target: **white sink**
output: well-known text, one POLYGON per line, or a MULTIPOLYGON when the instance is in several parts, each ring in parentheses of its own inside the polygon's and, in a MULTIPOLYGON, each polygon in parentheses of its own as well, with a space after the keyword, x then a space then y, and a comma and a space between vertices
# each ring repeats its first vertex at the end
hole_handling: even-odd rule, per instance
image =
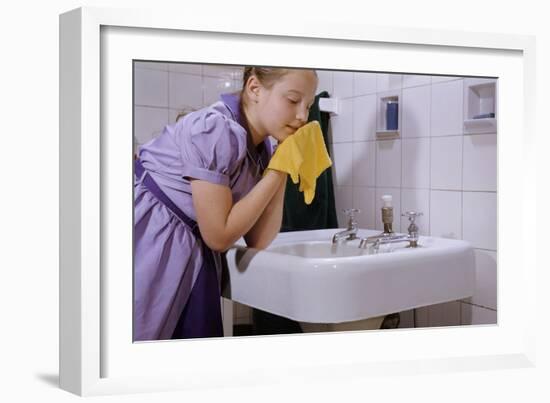
MULTIPOLYGON (((418 248, 407 248, 408 242, 381 246, 377 254, 371 249, 358 249, 359 239, 334 246, 331 241, 332 235, 344 229, 331 229, 280 233, 268 249, 262 250, 246 247, 242 240, 227 251, 229 285, 224 291, 224 296, 240 303, 298 321, 317 323, 337 323, 360 320, 428 305, 469 297, 473 295, 475 278, 475 261, 473 249, 466 241, 420 236, 418 248)), ((358 230, 359 238, 379 234, 378 230, 358 230)))

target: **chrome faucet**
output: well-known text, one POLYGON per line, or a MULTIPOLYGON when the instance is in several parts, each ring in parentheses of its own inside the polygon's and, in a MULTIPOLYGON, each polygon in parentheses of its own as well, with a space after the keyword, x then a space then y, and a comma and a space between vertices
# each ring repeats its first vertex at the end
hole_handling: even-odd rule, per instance
POLYGON ((418 227, 415 222, 416 218, 424 214, 420 212, 409 211, 402 214, 402 216, 408 216, 410 224, 408 228, 408 235, 391 233, 389 234, 384 232, 378 235, 373 236, 361 239, 359 246, 359 248, 365 249, 369 244, 373 244, 375 250, 378 250, 379 246, 383 244, 387 244, 403 242, 409 242, 408 247, 418 247, 418 227))
POLYGON ((360 213, 360 210, 352 208, 353 209, 346 209, 341 211, 348 215, 348 225, 346 230, 339 232, 334 235, 332 239, 332 243, 337 243, 343 239, 346 240, 353 240, 357 238, 357 234, 358 228, 357 224, 354 218, 354 213, 360 213))

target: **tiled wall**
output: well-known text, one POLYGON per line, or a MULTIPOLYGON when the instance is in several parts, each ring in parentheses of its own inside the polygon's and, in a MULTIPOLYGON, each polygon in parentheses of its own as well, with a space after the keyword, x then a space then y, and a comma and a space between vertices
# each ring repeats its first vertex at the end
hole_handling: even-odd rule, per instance
MULTIPOLYGON (((362 211, 357 217, 360 228, 381 229, 381 195, 392 194, 395 212, 394 231, 407 232, 408 219, 396 214, 411 210, 420 211, 425 215, 417 219, 421 234, 469 241, 475 249, 477 276, 475 294, 473 298, 416 309, 416 326, 437 326, 496 323, 497 315, 496 280, 497 212, 497 134, 493 133, 469 135, 463 133, 465 79, 453 77, 319 71, 320 88, 341 100, 342 110, 340 114, 331 118, 331 149, 334 161, 334 183, 340 227, 346 226, 347 219, 340 210, 354 206, 362 211), (379 99, 388 95, 398 95, 400 112, 400 138, 392 140, 376 140, 376 130, 380 126, 379 99)), ((401 314, 402 327, 412 327, 413 311, 401 314)))
POLYGON ((218 100, 221 93, 234 91, 241 88, 242 67, 190 64, 158 63, 136 62, 134 67, 134 105, 135 109, 134 122, 135 131, 134 140, 135 146, 143 144, 159 134, 164 126, 175 121, 177 114, 185 110, 197 109, 210 104, 218 100))
MULTIPOLYGON (((330 149, 334 160, 333 172, 337 207, 338 211, 352 206, 362 210, 357 219, 361 228, 382 229, 380 216, 381 196, 388 193, 393 196, 396 219, 393 230, 407 232, 407 219, 398 219, 397 211, 418 210, 425 214, 417 220, 421 234, 468 240, 475 248, 477 272, 476 290, 474 298, 417 309, 415 313, 417 326, 436 326, 496 323, 496 195, 496 134, 463 135, 464 80, 460 78, 344 72, 319 71, 319 91, 326 90, 334 97, 341 98, 341 115, 331 117, 330 149), (401 138, 394 140, 376 140, 378 98, 385 95, 399 93, 401 138)), ((155 136, 184 109, 195 109, 213 103, 222 93, 241 89, 242 68, 238 67, 143 62, 135 64, 135 145, 142 144, 155 136)), ((235 303, 234 323, 250 323, 250 311, 235 303)), ((412 326, 413 311, 401 314, 401 327, 412 326)), ((340 225, 344 226, 347 220, 339 214, 340 225)))

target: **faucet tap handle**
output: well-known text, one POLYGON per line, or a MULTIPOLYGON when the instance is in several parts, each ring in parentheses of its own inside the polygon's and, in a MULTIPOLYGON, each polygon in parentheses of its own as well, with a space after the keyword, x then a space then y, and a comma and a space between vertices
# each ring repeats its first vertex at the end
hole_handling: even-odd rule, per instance
POLYGON ((410 225, 409 225, 408 229, 409 235, 415 238, 418 236, 418 231, 419 229, 415 222, 416 218, 423 215, 423 212, 408 211, 402 214, 401 215, 401 216, 405 216, 409 218, 410 225))
POLYGON ((357 224, 355 221, 355 215, 356 213, 360 213, 360 209, 352 208, 350 209, 343 209, 342 212, 344 212, 348 217, 348 228, 352 228, 356 226, 357 224))
POLYGON ((409 221, 414 222, 417 216, 418 217, 423 215, 423 213, 422 212, 408 211, 400 215, 405 216, 409 218, 409 221))

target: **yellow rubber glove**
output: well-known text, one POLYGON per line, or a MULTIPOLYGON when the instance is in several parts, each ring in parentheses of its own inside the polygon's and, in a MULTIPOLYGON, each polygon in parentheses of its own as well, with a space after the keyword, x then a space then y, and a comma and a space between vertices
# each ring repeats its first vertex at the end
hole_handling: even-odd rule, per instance
POLYGON ((304 197, 305 203, 310 205, 315 195, 316 181, 320 174, 332 164, 325 145, 319 123, 316 121, 311 121, 297 130, 294 134, 285 139, 277 148, 267 168, 287 172, 291 177, 292 180, 296 185, 300 179, 299 191, 304 192, 304 197))

